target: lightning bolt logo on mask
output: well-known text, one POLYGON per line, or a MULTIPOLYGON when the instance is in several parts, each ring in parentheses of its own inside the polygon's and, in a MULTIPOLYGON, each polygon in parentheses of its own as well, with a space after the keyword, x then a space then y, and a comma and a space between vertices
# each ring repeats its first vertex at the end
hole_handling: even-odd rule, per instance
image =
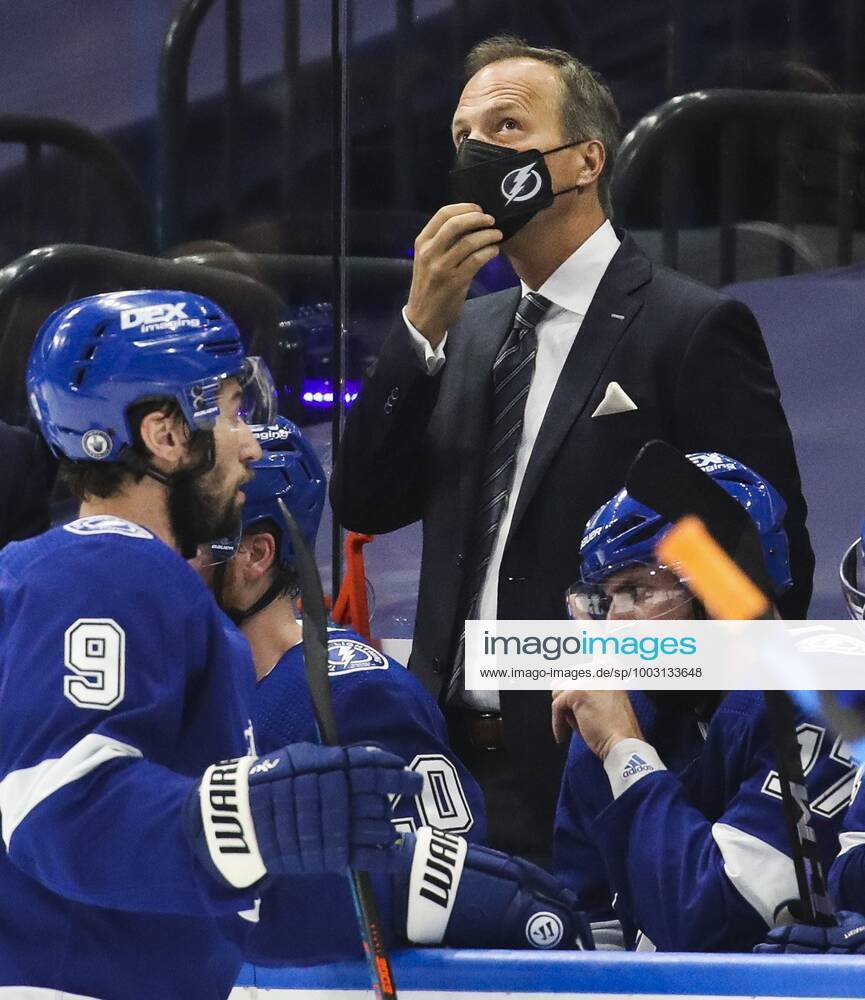
POLYGON ((513 202, 521 202, 529 200, 537 194, 542 185, 542 179, 535 167, 536 161, 513 170, 506 175, 502 181, 501 190, 506 206, 513 202))

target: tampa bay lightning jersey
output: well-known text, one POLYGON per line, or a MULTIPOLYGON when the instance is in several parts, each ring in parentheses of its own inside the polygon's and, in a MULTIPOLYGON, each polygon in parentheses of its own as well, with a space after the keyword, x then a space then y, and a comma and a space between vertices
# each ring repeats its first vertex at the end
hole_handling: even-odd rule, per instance
MULTIPOLYGON (((337 732, 341 743, 375 744, 402 757, 410 768, 424 776, 422 792, 412 800, 399 798, 391 802, 395 826, 410 832, 425 824, 460 834, 470 841, 482 843, 487 832, 481 788, 448 746, 445 718, 425 688, 402 666, 377 650, 352 631, 332 628, 329 632, 328 663, 337 732)), ((363 956, 347 879, 340 876, 311 876, 280 881, 262 898, 261 919, 250 939, 247 956, 260 964, 310 964, 363 956)), ((253 720, 259 752, 267 753, 293 741, 317 741, 317 731, 305 677, 302 643, 287 651, 271 672, 260 681, 255 694, 253 720)), ((390 879, 384 875, 373 878, 383 928, 390 941, 399 943, 391 906, 390 879)))
MULTIPOLYGON (((554 846, 554 872, 577 893, 593 921, 619 917, 630 941, 639 949, 717 951, 748 951, 764 937, 779 905, 797 896, 797 887, 763 697, 761 692, 729 692, 706 724, 671 708, 658 710, 642 692, 630 696, 645 739, 657 752, 666 769, 645 774, 614 798, 605 768, 577 733, 572 739, 557 810, 554 846)), ((797 720, 802 763, 811 800, 812 822, 824 865, 828 867, 837 850, 837 835, 851 794, 855 770, 846 744, 800 713, 797 720)), ((629 761, 626 767, 639 772, 640 762, 629 761)))
POLYGON ((242 946, 255 912, 254 893, 225 889, 195 861, 182 828, 183 803, 209 763, 253 752, 249 707, 255 677, 248 648, 192 569, 164 543, 136 524, 105 516, 84 518, 34 539, 10 545, 0 553, 0 773, 0 987, 29 987, 28 997, 66 995, 103 1000, 201 1000, 227 996, 240 968, 242 946))
POLYGON ((865 772, 865 764, 862 764, 856 774, 850 805, 844 820, 839 839, 839 853, 830 870, 828 880, 830 893, 837 909, 844 909, 861 913, 865 912, 865 791, 861 790, 865 772))

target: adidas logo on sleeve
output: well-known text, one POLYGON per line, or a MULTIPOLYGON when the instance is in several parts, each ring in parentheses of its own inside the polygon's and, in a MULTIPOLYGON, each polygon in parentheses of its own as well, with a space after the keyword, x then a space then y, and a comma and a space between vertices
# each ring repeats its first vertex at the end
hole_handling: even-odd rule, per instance
POLYGON ((654 767, 636 753, 634 753, 629 758, 622 772, 622 779, 630 778, 637 774, 654 770, 654 767))
POLYGON ((639 739, 631 738, 619 741, 610 751, 603 764, 609 781, 614 798, 618 798, 632 785, 652 773, 666 769, 657 752, 649 743, 639 739))

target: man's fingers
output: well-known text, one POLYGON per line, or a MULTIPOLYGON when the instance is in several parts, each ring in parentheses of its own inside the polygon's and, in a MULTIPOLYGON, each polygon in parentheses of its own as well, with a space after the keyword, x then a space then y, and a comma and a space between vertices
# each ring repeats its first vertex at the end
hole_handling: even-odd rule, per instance
POLYGON ((570 737, 570 730, 579 731, 579 727, 576 716, 576 710, 585 702, 587 691, 569 690, 553 691, 552 712, 552 725, 554 737, 557 743, 565 743, 570 737))
POLYGON ((560 692, 553 698, 551 722, 555 741, 560 744, 566 742, 570 735, 570 729, 575 727, 571 706, 567 696, 569 692, 560 692))
POLYGON ((469 255, 461 264, 455 273, 459 276, 460 280, 469 283, 480 268, 500 254, 498 244, 493 244, 482 248, 469 255))
POLYGON ((494 229, 486 229, 468 234, 455 244, 452 248, 442 259, 442 266, 446 269, 459 269, 465 261, 478 251, 490 247, 494 247, 497 253, 502 237, 501 231, 494 229))
POLYGON ((440 229, 422 244, 420 240, 416 243, 416 252, 423 252, 430 256, 444 256, 470 234, 476 233, 489 232, 493 230, 494 222, 493 217, 477 211, 467 213, 452 217, 444 222, 440 229))
POLYGON ((482 212, 476 205, 462 203, 443 207, 437 212, 415 241, 415 255, 406 313, 411 323, 435 346, 458 315, 473 277, 482 266, 497 255, 502 233, 493 228, 493 217, 482 212))
POLYGON ((552 731, 554 739, 557 744, 561 744, 568 727, 561 719, 559 711, 553 706, 551 718, 552 731))
POLYGON ((553 709, 552 724, 554 738, 557 744, 564 744, 570 739, 571 731, 576 731, 577 727, 576 721, 570 706, 564 706, 557 710, 553 709))
POLYGON ((416 237, 416 244, 431 239, 449 219, 466 214, 484 215, 479 205, 467 203, 455 203, 457 204, 446 205, 439 209, 430 219, 416 237))

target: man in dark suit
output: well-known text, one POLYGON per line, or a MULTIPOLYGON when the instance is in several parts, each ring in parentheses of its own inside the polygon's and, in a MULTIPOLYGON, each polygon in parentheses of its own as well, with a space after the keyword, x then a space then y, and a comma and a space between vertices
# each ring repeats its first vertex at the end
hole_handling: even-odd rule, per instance
POLYGON ((14 427, 0 421, 0 518, 0 549, 9 542, 33 536, 48 529, 50 521, 49 498, 53 472, 52 463, 42 439, 24 428, 14 427))
POLYGON ((782 612, 804 617, 810 595, 813 558, 805 526, 806 511, 790 434, 760 330, 747 307, 715 291, 652 264, 632 239, 609 222, 608 178, 619 118, 610 92, 589 69, 565 52, 531 48, 512 38, 494 38, 477 46, 468 57, 468 79, 452 122, 462 202, 442 207, 418 236, 409 302, 365 378, 360 397, 350 412, 330 492, 336 515, 350 529, 379 534, 422 518, 424 544, 411 668, 445 704, 455 746, 487 793, 491 845, 546 861, 562 761, 550 732, 550 696, 543 692, 477 692, 464 690, 462 626, 465 618, 565 618, 564 591, 579 575, 580 526, 620 486, 639 447, 650 438, 664 438, 684 451, 717 450, 748 464, 775 485, 786 501, 794 584, 782 612), (464 301, 474 273, 501 250, 508 255, 523 287, 464 301), (537 206, 521 215, 519 201, 530 202, 537 191, 537 206))

